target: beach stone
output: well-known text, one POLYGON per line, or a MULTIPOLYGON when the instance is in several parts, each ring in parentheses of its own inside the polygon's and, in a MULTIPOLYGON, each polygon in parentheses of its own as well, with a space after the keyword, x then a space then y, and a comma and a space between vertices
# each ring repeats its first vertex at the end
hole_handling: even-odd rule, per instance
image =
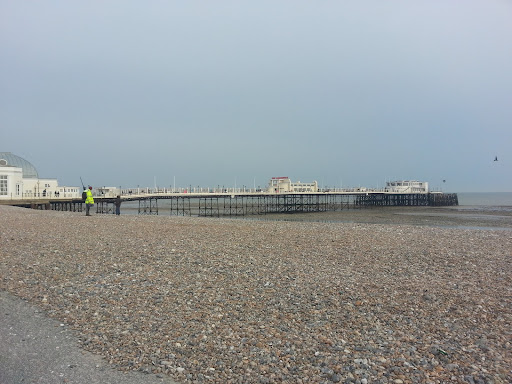
MULTIPOLYGON (((512 382, 509 336, 506 332, 512 304, 509 292, 512 244, 510 233, 501 231, 415 226, 402 224, 286 222, 162 216, 94 216, 94 221, 84 222, 81 215, 70 212, 38 211, 0 206, 1 221, 0 240, 0 288, 39 306, 42 312, 77 332, 81 347, 104 357, 117 369, 147 371, 169 376, 181 383, 207 382, 216 383, 276 382, 429 383, 453 382, 467 377, 467 382, 512 382)), ((374 210, 353 214, 371 220, 374 210)), ((392 221, 408 215, 387 215, 392 221)))

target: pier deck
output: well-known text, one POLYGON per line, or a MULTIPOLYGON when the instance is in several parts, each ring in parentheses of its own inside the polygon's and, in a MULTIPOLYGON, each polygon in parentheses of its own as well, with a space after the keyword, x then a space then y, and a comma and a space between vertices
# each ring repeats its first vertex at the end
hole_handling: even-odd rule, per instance
MULTIPOLYGON (((458 205, 458 199, 456 194, 431 193, 415 194, 409 194, 358 192, 323 192, 319 193, 286 193, 281 194, 269 193, 211 193, 151 194, 123 196, 122 201, 139 201, 139 214, 158 214, 158 200, 170 200, 170 215, 217 217, 231 216, 262 215, 272 213, 296 213, 337 211, 347 209, 354 209, 367 208, 375 206, 449 206, 458 205)), ((97 199, 99 213, 113 213, 113 199, 97 199)))
MULTIPOLYGON (((138 214, 158 214, 158 200, 170 200, 170 215, 217 217, 231 216, 262 215, 272 213, 296 213, 337 211, 345 209, 353 209, 366 208, 377 206, 451 206, 458 205, 457 194, 433 193, 351 192, 284 193, 240 193, 157 193, 129 194, 121 197, 122 202, 139 202, 138 214)), ((3 204, 40 209, 64 211, 82 212, 84 202, 80 199, 36 199, 32 200, 3 200, 3 204)), ((96 213, 111 214, 115 212, 114 204, 115 198, 95 197, 96 213)))

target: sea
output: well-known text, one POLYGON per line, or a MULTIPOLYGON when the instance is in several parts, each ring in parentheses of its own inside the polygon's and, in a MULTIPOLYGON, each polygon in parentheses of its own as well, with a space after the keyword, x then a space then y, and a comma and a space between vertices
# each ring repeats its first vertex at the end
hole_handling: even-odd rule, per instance
POLYGON ((459 207, 464 208, 495 210, 499 210, 512 211, 512 192, 483 192, 475 193, 465 192, 463 193, 457 193, 459 203, 459 207))

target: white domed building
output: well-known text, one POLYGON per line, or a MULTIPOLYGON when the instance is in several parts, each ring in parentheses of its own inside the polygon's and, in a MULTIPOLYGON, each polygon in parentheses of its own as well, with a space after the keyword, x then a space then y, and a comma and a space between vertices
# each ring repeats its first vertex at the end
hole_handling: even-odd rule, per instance
POLYGON ((0 200, 42 199, 77 198, 81 198, 81 189, 78 187, 69 187, 59 186, 57 179, 40 179, 35 167, 28 161, 9 152, 0 152, 0 200))

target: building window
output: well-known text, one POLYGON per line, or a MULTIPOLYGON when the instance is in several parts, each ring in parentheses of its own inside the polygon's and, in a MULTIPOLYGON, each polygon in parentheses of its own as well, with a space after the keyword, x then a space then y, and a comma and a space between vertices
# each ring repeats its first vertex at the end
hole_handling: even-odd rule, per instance
POLYGON ((3 175, 0 175, 0 195, 7 195, 8 187, 7 180, 7 176, 3 175))

